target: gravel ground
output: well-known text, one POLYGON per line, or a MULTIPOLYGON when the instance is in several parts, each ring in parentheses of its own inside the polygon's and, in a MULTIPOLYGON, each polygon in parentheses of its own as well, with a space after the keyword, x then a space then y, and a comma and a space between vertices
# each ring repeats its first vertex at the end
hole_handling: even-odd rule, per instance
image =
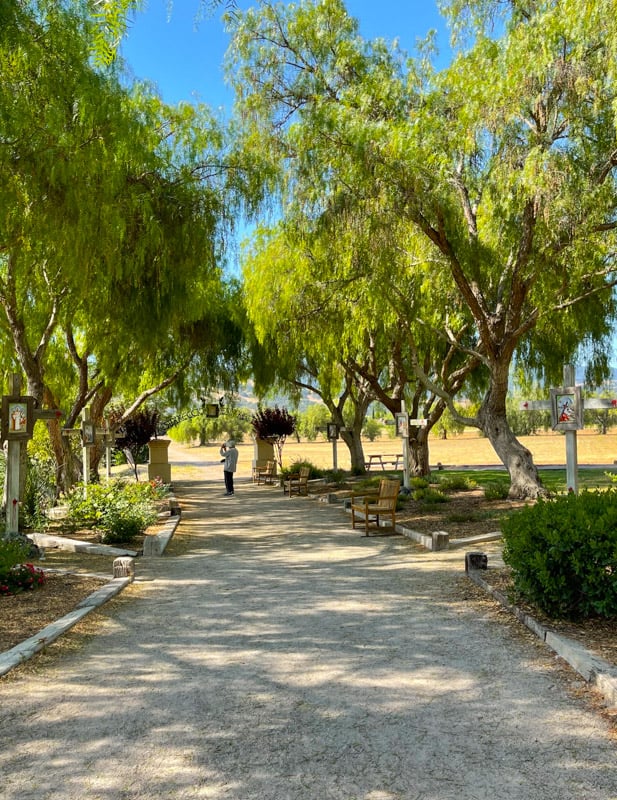
POLYGON ((464 556, 459 552, 425 553, 400 537, 365 537, 353 530, 339 508, 300 498, 284 499, 279 491, 238 480, 235 498, 223 498, 219 464, 200 465, 198 478, 176 485, 184 510, 180 528, 191 538, 187 553, 138 561, 139 584, 113 610, 96 635, 46 661, 45 670, 32 670, 0 683, 0 771, 3 800, 149 800, 153 798, 249 800, 617 800, 617 760, 607 721, 567 691, 554 658, 528 635, 465 602, 459 589, 464 556))

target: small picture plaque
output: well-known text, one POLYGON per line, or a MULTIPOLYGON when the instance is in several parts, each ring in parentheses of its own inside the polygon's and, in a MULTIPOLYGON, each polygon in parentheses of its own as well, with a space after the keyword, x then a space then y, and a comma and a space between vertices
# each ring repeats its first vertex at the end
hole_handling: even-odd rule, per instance
POLYGON ((339 437, 339 426, 335 423, 327 423, 327 437, 329 441, 336 441, 339 437))
POLYGON ((551 389, 551 408, 552 424, 553 430, 579 430, 583 428, 583 404, 581 386, 573 387, 560 387, 551 389))
POLYGON ((395 420, 397 435, 400 437, 405 438, 409 436, 409 417, 406 412, 402 412, 395 415, 395 420))
POLYGON ((34 416, 34 398, 27 396, 4 396, 2 399, 2 439, 29 439, 33 436, 34 416))
POLYGON ((82 444, 85 447, 95 446, 95 426, 93 422, 87 421, 83 421, 81 426, 82 444))

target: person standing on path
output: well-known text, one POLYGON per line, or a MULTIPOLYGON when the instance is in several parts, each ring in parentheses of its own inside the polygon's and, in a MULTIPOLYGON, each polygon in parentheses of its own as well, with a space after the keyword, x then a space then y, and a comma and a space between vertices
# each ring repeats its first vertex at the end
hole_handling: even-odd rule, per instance
POLYGON ((239 454, 233 439, 229 439, 220 449, 220 453, 223 457, 222 461, 224 465, 223 470, 225 485, 226 489, 225 496, 227 497, 234 496, 234 486, 233 473, 236 471, 239 454))

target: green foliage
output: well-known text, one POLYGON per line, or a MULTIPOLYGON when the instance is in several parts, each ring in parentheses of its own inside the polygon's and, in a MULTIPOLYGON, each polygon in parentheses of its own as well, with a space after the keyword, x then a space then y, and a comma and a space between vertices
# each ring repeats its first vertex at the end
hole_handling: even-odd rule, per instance
POLYGON ((444 492, 449 492, 470 491, 476 488, 477 484, 474 480, 463 474, 460 473, 455 475, 451 475, 439 476, 438 481, 439 489, 444 492))
POLYGON ((298 473, 302 467, 306 467, 310 468, 309 479, 324 477, 324 472, 309 461, 303 460, 297 460, 292 463, 281 468, 278 473, 282 482, 291 474, 298 473))
POLYGON ((409 481, 411 489, 424 489, 428 488, 430 484, 427 479, 419 476, 412 476, 409 481))
POLYGON ((363 434, 371 443, 383 433, 383 425, 377 420, 369 417, 365 419, 362 429, 363 434))
POLYGON ((78 485, 67 495, 68 521, 74 528, 87 527, 102 531, 102 540, 106 543, 129 542, 157 520, 154 502, 166 490, 155 482, 151 483, 134 483, 128 484, 122 481, 113 481, 107 484, 88 485, 86 493, 83 485, 78 485))
POLYGON ((431 505, 449 502, 448 496, 442 492, 429 486, 428 488, 420 488, 413 491, 412 496, 414 500, 419 501, 427 505, 431 505))
MULTIPOLYGON (((463 423, 454 418, 449 409, 446 409, 433 430, 440 438, 445 439, 450 435, 456 435, 464 432, 465 427, 463 423)), ((458 412, 465 415, 466 409, 458 407, 458 412)))
POLYGON ((310 406, 303 412, 297 413, 297 432, 300 437, 309 441, 313 441, 317 439, 318 435, 324 434, 326 424, 330 421, 331 415, 328 409, 325 405, 318 403, 310 406))
POLYGON ((23 591, 34 589, 44 584, 45 578, 43 571, 28 563, 23 563, 28 557, 30 550, 28 543, 18 538, 0 538, 0 595, 13 595, 23 591))
POLYGON ((343 470, 339 469, 329 469, 324 472, 323 476, 327 483, 332 484, 339 486, 346 482, 346 474, 343 470))
POLYGON ((509 497, 510 485, 509 481, 505 479, 492 481, 483 484, 484 495, 486 500, 505 500, 509 497))
POLYGON ((512 568, 515 587, 521 594, 551 616, 558 618, 582 618, 596 615, 606 617, 617 617, 617 489, 601 492, 584 491, 579 495, 569 494, 550 500, 540 500, 534 505, 516 512, 501 521, 504 540, 504 561, 512 568))
POLYGON ((10 569, 28 558, 29 548, 28 544, 22 540, 17 538, 6 538, 0 537, 0 576, 5 575, 10 569))
POLYGON ((508 406, 507 414, 508 422, 513 432, 517 436, 528 436, 536 434, 539 430, 546 431, 550 429, 550 412, 541 410, 532 410, 528 411, 522 410, 517 407, 513 403, 508 406))
POLYGON ((54 505, 56 496, 56 485, 55 466, 52 460, 43 460, 33 457, 28 458, 24 493, 19 512, 21 521, 26 528, 39 528, 46 527, 48 523, 45 511, 54 505))
MULTIPOLYGON (((508 377, 514 364, 552 378, 585 345, 595 374, 604 371, 616 312, 613 226, 617 205, 613 164, 606 154, 614 152, 616 25, 609 0, 524 3, 458 0, 441 4, 455 10, 452 23, 470 31, 469 44, 439 73, 424 59, 411 59, 383 41, 364 42, 342 1, 318 3, 261 3, 232 19, 229 76, 238 88, 238 124, 252 157, 267 162, 266 179, 279 190, 283 220, 270 242, 256 248, 250 272, 262 290, 252 291, 255 325, 264 314, 280 320, 257 332, 275 340, 293 329, 295 353, 308 340, 327 339, 332 354, 348 353, 354 366, 374 357, 383 375, 394 360, 413 369, 425 386, 438 385, 451 400, 472 375, 483 398, 473 422, 495 443, 496 430, 507 442, 505 464, 520 448, 507 420, 508 377), (391 337, 388 362, 379 359, 383 330, 391 337), (484 29, 494 12, 500 23, 487 35, 484 29), (461 347, 448 350, 446 337, 461 347), (283 277, 272 285, 274 269, 283 277), (366 320, 380 320, 368 330, 366 320), (268 261, 275 264, 263 278, 268 261)), ((533 466, 513 471, 514 489, 533 495, 539 488, 533 466)))

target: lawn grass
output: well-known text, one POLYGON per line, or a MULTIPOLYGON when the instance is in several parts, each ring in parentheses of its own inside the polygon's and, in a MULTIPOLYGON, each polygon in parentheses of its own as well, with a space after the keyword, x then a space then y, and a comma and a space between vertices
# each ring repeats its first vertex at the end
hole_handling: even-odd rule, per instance
MULTIPOLYGON (((474 482, 480 487, 490 483, 510 481, 507 472, 503 469, 475 469, 455 470, 445 469, 438 472, 439 477, 464 477, 470 482, 474 482)), ((617 467, 609 470, 600 467, 579 469, 578 473, 579 491, 584 489, 593 490, 617 485, 617 467), (616 480, 611 479, 612 475, 616 480)), ((567 491, 566 468, 551 468, 549 469, 540 469, 539 474, 543 484, 551 493, 561 493, 567 491)))

